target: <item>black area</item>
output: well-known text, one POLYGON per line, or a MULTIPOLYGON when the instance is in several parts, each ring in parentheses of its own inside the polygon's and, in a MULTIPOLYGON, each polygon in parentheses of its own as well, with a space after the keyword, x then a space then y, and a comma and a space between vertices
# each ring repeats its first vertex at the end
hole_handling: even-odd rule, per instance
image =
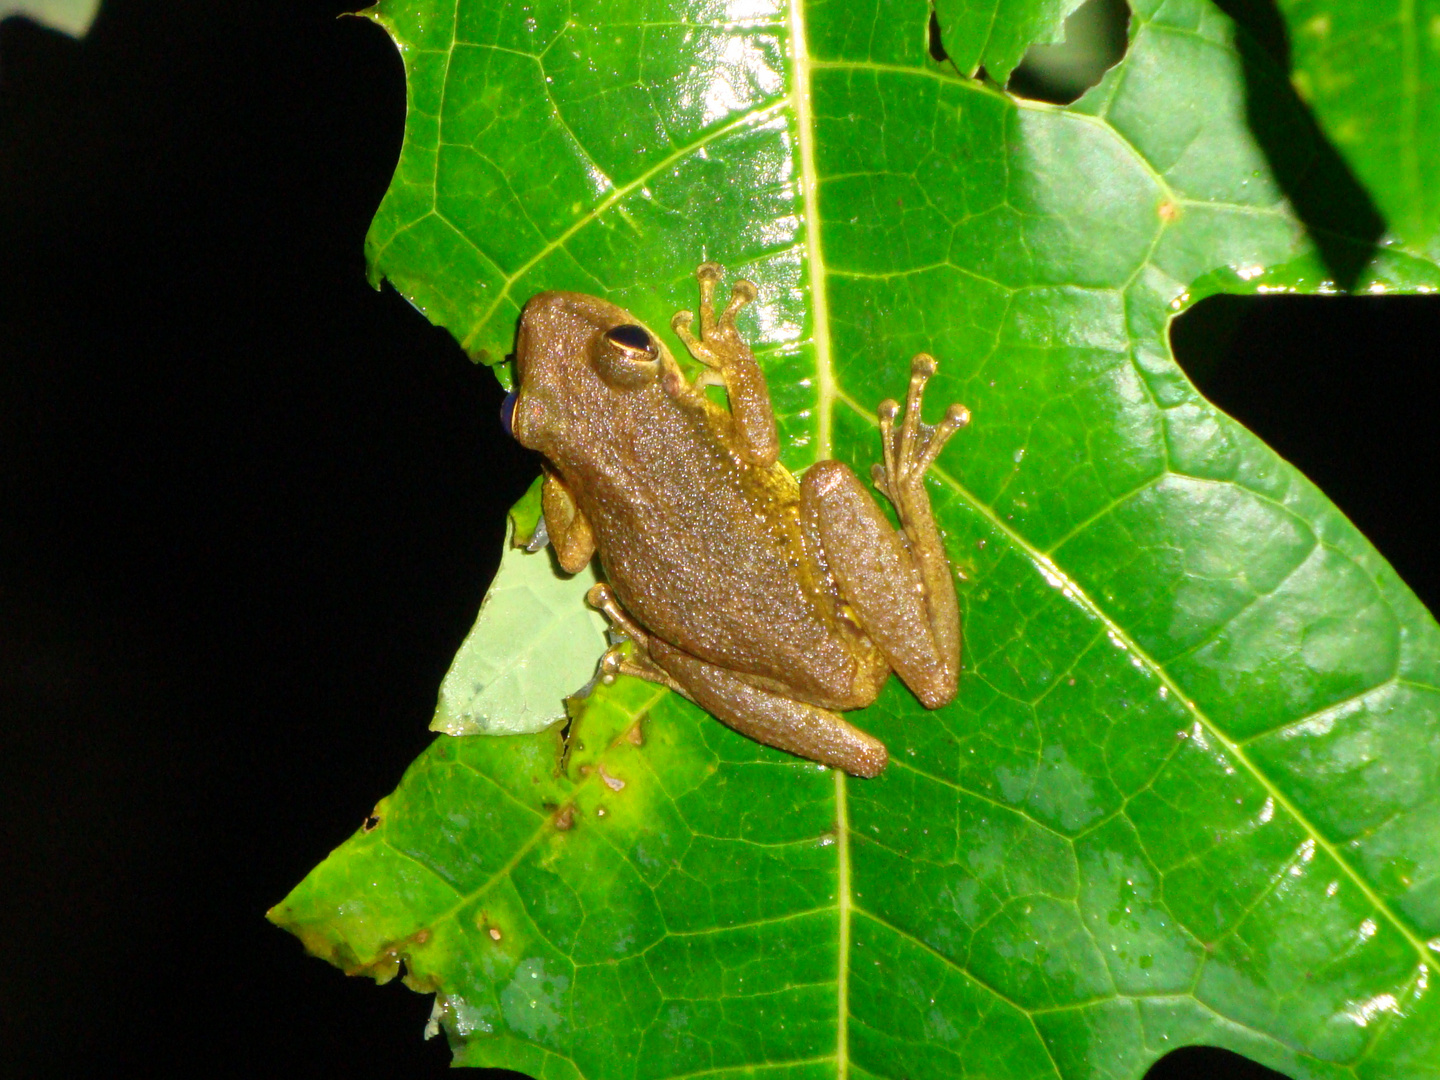
POLYGON ((501 550, 504 507, 522 493, 537 467, 499 428, 500 387, 394 293, 365 285, 361 242, 397 159, 404 114, 403 68, 384 31, 328 2, 186 4, 107 0, 92 34, 80 43, 14 19, 0 25, 0 793, 0 901, 8 942, 0 977, 0 1076, 209 1075, 408 1076, 448 1066, 446 1040, 421 1041, 431 998, 341 974, 264 920, 265 910, 359 825, 425 744, 439 680, 474 614, 501 550))
POLYGON ((1337 286, 1348 291, 1355 287, 1386 229, 1384 220, 1346 162, 1331 145, 1291 82, 1290 48, 1285 24, 1273 0, 1215 0, 1217 6, 1236 22, 1239 29, 1236 40, 1246 81, 1247 113, 1250 127, 1268 160, 1278 184, 1306 226, 1337 286))
POLYGON ((1216 297, 1203 301, 1173 324, 1172 342, 1178 359, 1207 398, 1251 429, 1315 482, 1360 528, 1432 611, 1440 611, 1440 566, 1434 556, 1434 530, 1440 518, 1440 430, 1435 421, 1435 403, 1440 400, 1440 297, 1216 297))
POLYGON ((1290 72, 1291 56, 1286 25, 1273 0, 1214 0, 1215 5, 1235 21, 1260 49, 1269 56, 1282 71, 1290 72))
POLYGON ((945 63, 949 58, 943 44, 943 37, 938 15, 932 4, 928 24, 928 50, 932 59, 939 63, 945 63))
POLYGON ((1145 1073, 1145 1080, 1286 1080, 1285 1075, 1260 1065, 1235 1053, 1220 1049, 1205 1047, 1185 1047, 1169 1053, 1145 1073))
POLYGON ((1005 89, 1014 96, 1063 105, 1071 104, 1099 82, 1105 73, 1123 59, 1127 47, 1130 10, 1127 0, 1087 0, 1066 19, 1063 44, 1032 46, 1011 74, 1005 89))

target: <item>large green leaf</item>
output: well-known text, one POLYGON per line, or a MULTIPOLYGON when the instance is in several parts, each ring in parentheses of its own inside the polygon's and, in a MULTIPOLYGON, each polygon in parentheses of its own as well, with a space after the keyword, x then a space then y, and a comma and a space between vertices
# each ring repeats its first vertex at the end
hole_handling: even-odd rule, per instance
MULTIPOLYGON (((923 349, 942 358, 930 408, 963 400, 975 419, 941 459, 932 494, 963 584, 967 657, 956 703, 929 714, 894 680, 856 723, 887 740, 893 763, 880 779, 859 782, 752 744, 653 686, 623 680, 578 704, 565 757, 558 734, 437 740, 370 820, 271 913, 317 953, 346 968, 431 990, 459 1061, 523 1069, 538 1077, 1137 1077, 1164 1051, 1192 1042, 1228 1046, 1300 1077, 1440 1077, 1440 1007, 1431 980, 1440 930, 1440 630, 1390 568, 1311 484, 1197 394, 1170 357, 1165 333, 1174 315, 1213 291, 1436 288, 1425 215, 1381 243, 1362 165, 1331 150, 1277 62, 1208 0, 1136 0, 1127 59, 1071 109, 1018 102, 929 55, 927 0, 540 0, 388 0, 375 15, 401 45, 409 77, 409 121, 397 175, 368 239, 372 267, 487 361, 510 351, 519 304, 542 287, 602 292, 655 326, 694 301, 693 266, 710 257, 758 281, 763 297, 747 320, 770 378, 789 466, 831 455, 865 468, 879 453, 872 406, 902 388, 909 355, 923 349)), ((1041 37, 1064 5, 1016 2, 995 11, 1041 37)), ((949 56, 984 57, 989 44, 959 23, 944 38, 949 56)), ((1369 6, 1332 0, 1336 24, 1369 6)))

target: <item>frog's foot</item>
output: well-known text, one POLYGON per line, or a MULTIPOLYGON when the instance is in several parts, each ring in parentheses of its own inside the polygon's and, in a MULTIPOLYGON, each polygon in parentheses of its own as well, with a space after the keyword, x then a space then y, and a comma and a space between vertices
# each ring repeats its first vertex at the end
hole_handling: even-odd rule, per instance
POLYGON ((700 338, 696 338, 693 332, 695 313, 683 310, 676 313, 671 322, 672 328, 694 358, 709 368, 721 373, 751 358, 748 346, 741 340, 734 317, 745 305, 755 300, 758 294, 756 286, 748 280, 736 280, 729 302, 717 317, 713 301, 716 287, 724 272, 717 263, 707 262, 698 267, 697 275, 700 291, 700 338))
POLYGON ((871 471, 874 485, 892 502, 908 532, 922 502, 928 517, 928 500, 923 487, 924 476, 953 434, 969 422, 970 413, 963 405, 951 404, 940 422, 935 425, 925 424, 920 417, 925 386, 938 367, 935 358, 921 352, 911 362, 911 375, 904 412, 898 428, 895 423, 901 407, 892 399, 884 400, 877 409, 881 429, 884 463, 875 465, 871 471))
POLYGON ((586 602, 603 613, 611 624, 613 632, 622 635, 632 643, 635 649, 627 655, 623 641, 612 645, 602 657, 599 668, 601 681, 607 684, 613 683, 617 675, 624 674, 664 685, 683 694, 683 689, 650 658, 650 636, 633 621, 620 605, 608 584, 598 583, 587 592, 586 602))

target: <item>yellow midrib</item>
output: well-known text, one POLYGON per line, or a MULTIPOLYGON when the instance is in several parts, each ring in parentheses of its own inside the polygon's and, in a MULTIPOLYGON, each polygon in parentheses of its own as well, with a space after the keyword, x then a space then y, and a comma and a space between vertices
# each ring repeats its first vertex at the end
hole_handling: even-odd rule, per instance
MULTIPOLYGON (((792 71, 791 94, 799 148, 799 182, 803 211, 815 369, 814 460, 825 460, 832 456, 832 412, 838 402, 832 364, 824 263, 819 231, 818 188, 810 81, 811 67, 806 36, 804 0, 788 0, 792 71)), ((851 915, 848 806, 845 773, 835 769, 838 940, 837 985, 836 1076, 840 1080, 848 1078, 848 979, 851 915)))
POLYGON ((789 15, 793 71, 791 96, 795 115, 800 160, 799 179, 805 229, 813 344, 816 368, 815 437, 815 460, 828 459, 832 453, 832 412, 836 403, 836 391, 832 369, 827 298, 825 288, 825 265, 819 237, 818 187, 810 87, 811 65, 805 38, 804 0, 790 0, 789 15))

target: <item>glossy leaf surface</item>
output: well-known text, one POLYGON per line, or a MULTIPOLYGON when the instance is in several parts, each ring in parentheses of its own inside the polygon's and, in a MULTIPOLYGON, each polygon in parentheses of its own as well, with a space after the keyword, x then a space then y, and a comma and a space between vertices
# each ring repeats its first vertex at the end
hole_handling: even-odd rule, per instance
POLYGON ((973 76, 982 66, 997 83, 1004 84, 1030 45, 1056 43, 1064 40, 1063 24, 1066 17, 1081 5, 1085 0, 936 0, 935 13, 942 32, 944 51, 960 72, 973 76))
MULTIPOLYGON (((1435 288, 1429 233, 1373 246, 1373 209, 1276 68, 1238 47, 1234 23, 1208 0, 1136 0, 1127 59, 1070 109, 1017 102, 930 57, 926 2, 427 3, 403 0, 377 15, 403 47, 411 93, 406 149, 368 243, 372 266, 485 360, 508 353, 520 303, 544 287, 603 293, 657 328, 693 301, 693 266, 709 257, 757 281, 763 295, 746 322, 770 378, 789 466, 833 455, 865 470, 878 453, 874 403, 901 390, 912 352, 941 358, 930 407, 963 400, 975 418, 940 459, 932 493, 962 584, 967 653, 956 703, 928 714, 896 680, 854 721, 887 741, 893 764, 877 781, 852 781, 748 742, 653 686, 623 681, 586 700, 562 766, 557 734, 438 741, 362 829, 271 914, 340 966, 434 990, 458 1060, 555 1077, 1138 1077, 1164 1052, 1192 1042, 1226 1046, 1299 1077, 1440 1077, 1440 1010, 1432 970, 1440 938, 1440 630, 1387 565, 1310 483, 1198 396, 1170 357, 1165 334, 1174 314, 1213 291, 1435 288)), ((988 46, 953 29, 946 53, 981 56, 988 46)), ((1054 5, 1014 5, 1039 28, 1054 5)))

